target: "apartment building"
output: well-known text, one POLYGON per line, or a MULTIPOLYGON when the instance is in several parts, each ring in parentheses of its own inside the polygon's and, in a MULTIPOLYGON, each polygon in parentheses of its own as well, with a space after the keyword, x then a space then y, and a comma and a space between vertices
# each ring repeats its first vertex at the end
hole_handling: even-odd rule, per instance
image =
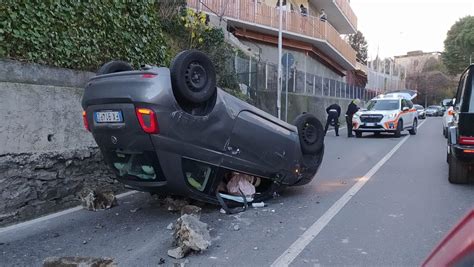
MULTIPOLYGON (((350 5, 349 0, 283 0, 283 20, 282 25, 284 54, 291 54, 292 59, 290 68, 319 77, 323 83, 325 78, 341 84, 347 82, 346 77, 348 72, 357 70, 356 53, 341 35, 352 34, 357 31, 357 18, 350 5), (320 19, 324 11, 325 19, 320 19)), ((257 60, 274 64, 278 64, 278 47, 279 9, 278 0, 187 0, 188 7, 204 12, 226 23, 226 28, 257 56, 257 60)), ((314 78, 309 82, 305 77, 305 86, 318 81, 314 78)))

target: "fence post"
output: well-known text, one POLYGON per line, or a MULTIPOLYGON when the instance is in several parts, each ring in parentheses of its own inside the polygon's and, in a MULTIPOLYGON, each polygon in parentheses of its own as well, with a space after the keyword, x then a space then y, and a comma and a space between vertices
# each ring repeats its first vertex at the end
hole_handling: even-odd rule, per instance
POLYGON ((266 61, 265 64, 265 90, 268 90, 268 70, 267 66, 268 64, 266 61))
POLYGON ((321 95, 324 96, 324 79, 325 78, 321 77, 321 95))
POLYGON ((329 87, 329 95, 327 96, 331 97, 331 80, 330 78, 328 83, 329 87))
POLYGON ((249 79, 248 86, 249 87, 251 87, 251 77, 252 65, 251 67, 252 60, 252 56, 250 56, 249 59, 249 74, 248 81, 249 79))
POLYGON ((296 66, 293 70, 293 92, 296 92, 296 66))

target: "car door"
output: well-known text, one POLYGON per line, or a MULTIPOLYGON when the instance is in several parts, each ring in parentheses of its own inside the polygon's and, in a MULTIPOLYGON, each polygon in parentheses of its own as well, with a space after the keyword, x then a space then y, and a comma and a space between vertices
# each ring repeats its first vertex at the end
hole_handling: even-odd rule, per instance
POLYGON ((410 110, 404 111, 405 108, 408 108, 409 110, 409 106, 406 99, 402 99, 401 102, 401 117, 403 120, 403 124, 404 128, 411 126, 413 124, 413 120, 411 117, 410 110))
POLYGON ((222 163, 223 167, 263 177, 267 177, 281 170, 285 170, 296 164, 296 154, 298 147, 299 141, 297 132, 280 125, 261 116, 250 111, 241 111, 236 119, 231 136, 225 148, 226 152, 222 163))
POLYGON ((418 117, 417 115, 417 111, 415 107, 414 109, 414 105, 412 101, 410 100, 406 100, 409 108, 409 112, 411 123, 412 125, 416 117, 418 117))

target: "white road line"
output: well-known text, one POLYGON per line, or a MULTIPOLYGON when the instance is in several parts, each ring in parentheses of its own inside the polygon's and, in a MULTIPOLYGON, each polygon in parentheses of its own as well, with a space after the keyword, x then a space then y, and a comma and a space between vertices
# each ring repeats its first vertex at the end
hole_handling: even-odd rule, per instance
MULTIPOLYGON (((283 266, 287 266, 295 260, 295 259, 310 243, 328 224, 351 199, 367 182, 397 151, 408 139, 410 135, 405 137, 387 154, 361 178, 338 200, 309 228, 280 256, 273 262, 271 266, 278 267, 283 266)), ((426 121, 424 121, 417 127, 420 127, 426 121)))
MULTIPOLYGON (((1 228, 0 229, 0 235, 8 232, 17 230, 22 228, 29 227, 36 224, 59 217, 65 215, 84 209, 83 208, 82 206, 77 206, 72 208, 71 208, 55 213, 51 214, 31 220, 1 228)), ((137 193, 139 191, 129 191, 124 193, 123 193, 116 196, 118 200, 119 199, 123 198, 130 195, 137 193)))

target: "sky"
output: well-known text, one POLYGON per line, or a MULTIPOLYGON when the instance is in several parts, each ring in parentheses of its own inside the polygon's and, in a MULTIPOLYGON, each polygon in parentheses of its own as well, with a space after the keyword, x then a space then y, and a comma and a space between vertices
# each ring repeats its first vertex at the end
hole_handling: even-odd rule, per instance
POLYGON ((369 59, 376 58, 377 52, 381 58, 407 54, 405 53, 409 51, 420 50, 427 52, 440 51, 444 51, 444 42, 447 32, 454 23, 461 18, 468 15, 474 15, 474 0, 351 0, 351 5, 358 18, 358 28, 364 35, 369 45, 369 59))

